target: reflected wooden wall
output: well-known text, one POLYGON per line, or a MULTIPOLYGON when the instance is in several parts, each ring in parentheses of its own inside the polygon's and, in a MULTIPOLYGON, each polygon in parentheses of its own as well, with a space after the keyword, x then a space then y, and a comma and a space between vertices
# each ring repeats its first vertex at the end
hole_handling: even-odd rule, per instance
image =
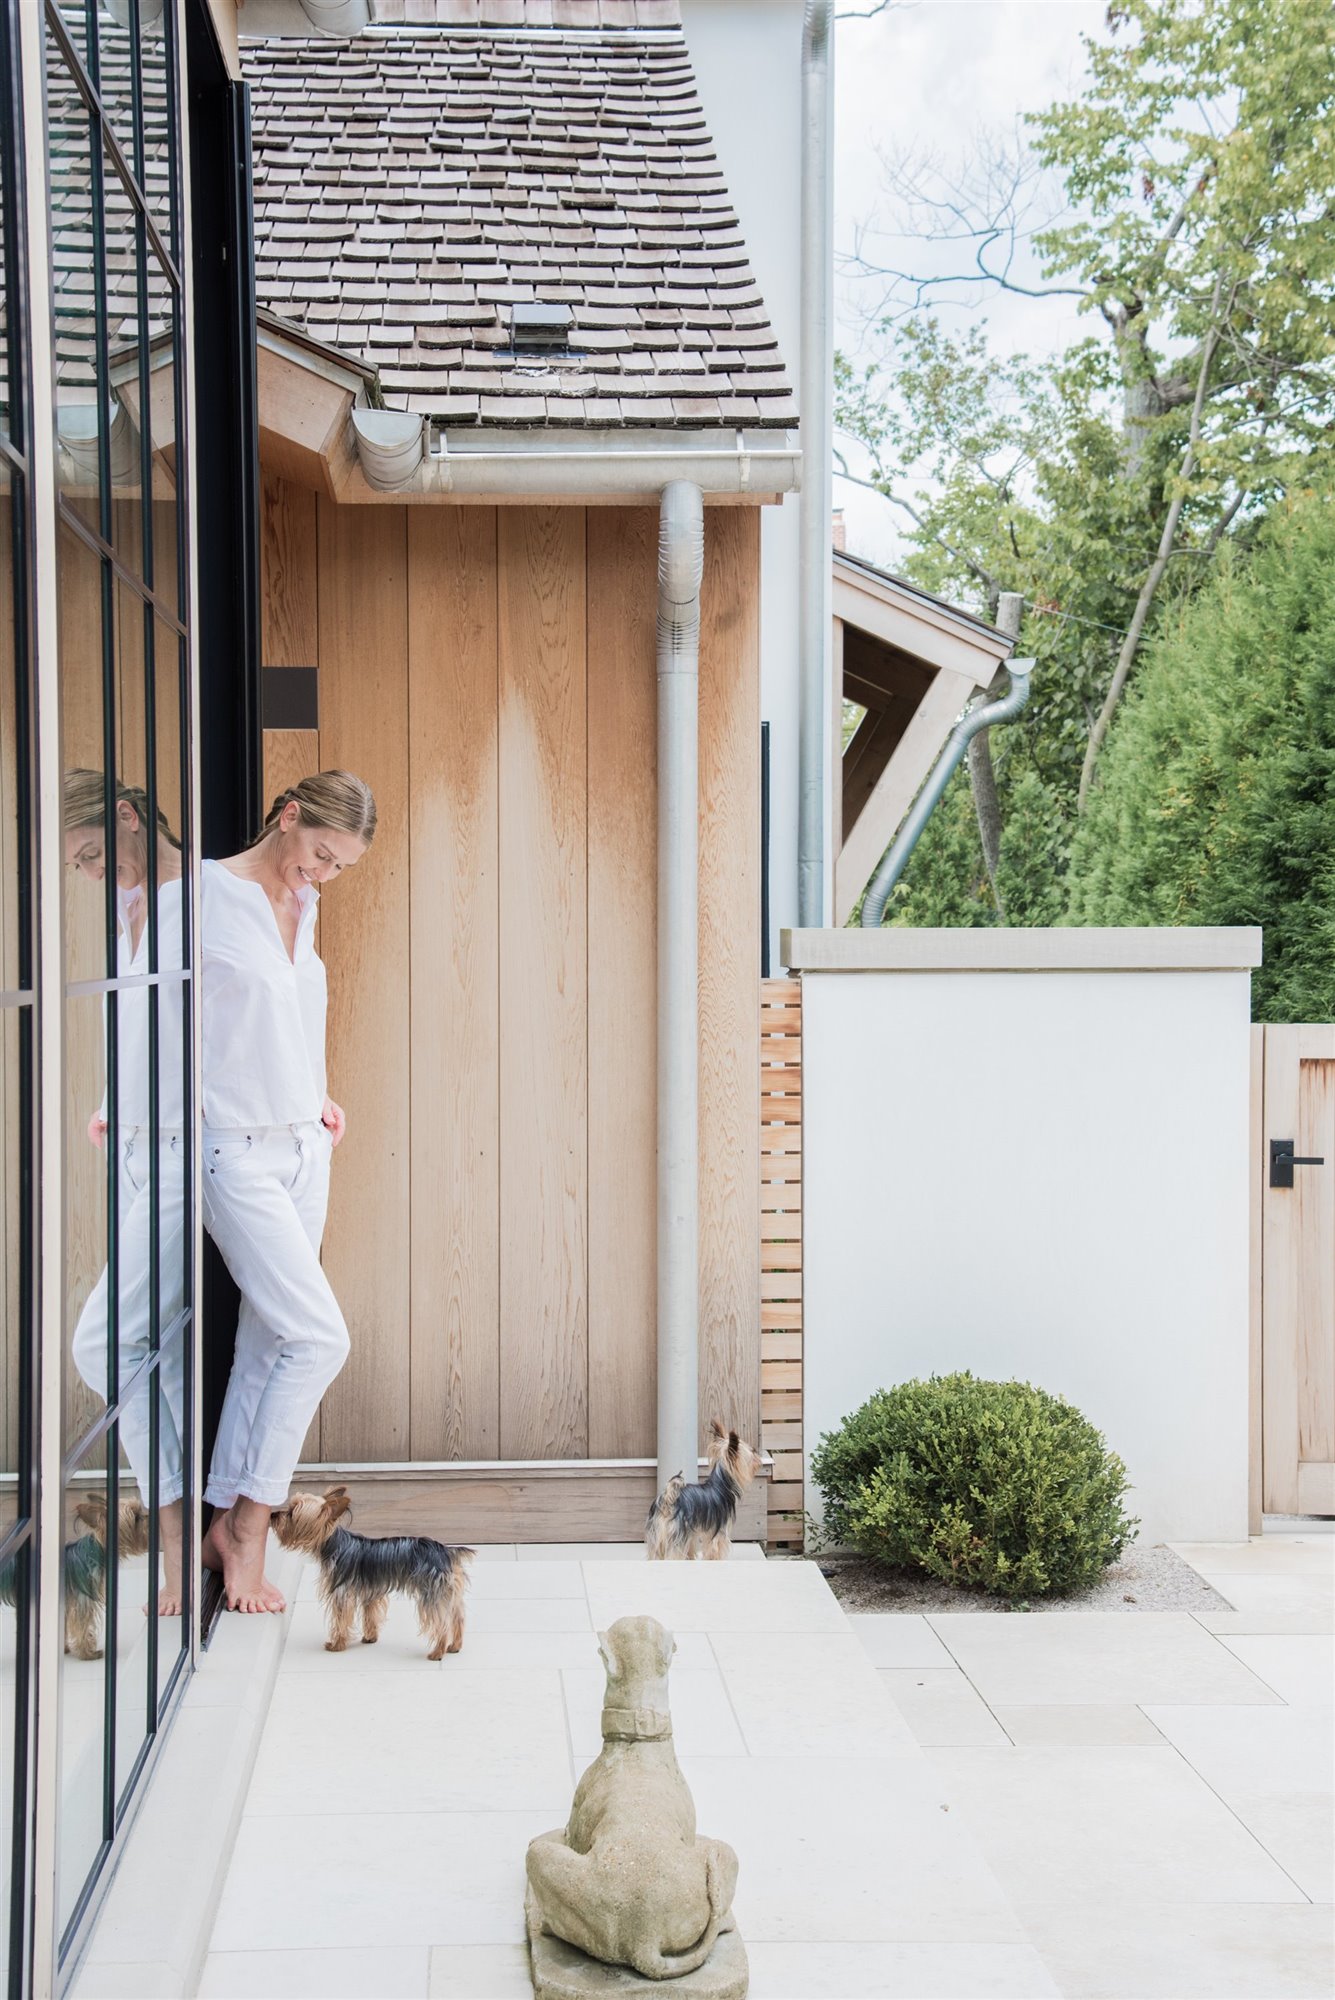
MULTIPOLYGON (((321 948, 330 973, 330 1087, 350 1118, 336 1164, 324 1259, 353 1331, 353 1356, 326 1398, 305 1455, 339 1461, 652 1456, 655 1418, 655 715, 656 513, 616 508, 337 507, 292 484, 266 479, 263 524, 265 665, 319 667, 319 730, 265 733, 265 798, 308 770, 344 766, 367 778, 376 792, 380 826, 371 854, 321 902, 321 948)), ((701 669, 701 1406, 756 1433, 759 1413, 758 1147, 759 775, 758 514, 743 508, 707 511, 701 669)))

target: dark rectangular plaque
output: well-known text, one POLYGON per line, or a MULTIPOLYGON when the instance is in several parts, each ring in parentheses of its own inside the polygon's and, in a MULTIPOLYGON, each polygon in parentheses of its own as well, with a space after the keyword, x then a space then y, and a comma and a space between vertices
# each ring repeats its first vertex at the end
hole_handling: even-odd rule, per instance
POLYGON ((309 666, 289 667, 264 666, 261 678, 263 728, 268 729, 297 730, 317 730, 319 726, 318 701, 318 669, 309 666))

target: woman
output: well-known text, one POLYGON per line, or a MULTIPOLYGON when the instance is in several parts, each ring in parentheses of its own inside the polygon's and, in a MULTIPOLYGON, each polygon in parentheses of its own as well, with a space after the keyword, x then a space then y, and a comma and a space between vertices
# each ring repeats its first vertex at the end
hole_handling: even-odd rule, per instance
MULTIPOLYGON (((114 811, 118 979, 125 981, 117 997, 117 1107, 118 1383, 127 1384, 154 1345, 150 1278, 152 1133, 150 1083, 149 805, 144 791, 116 782, 114 811)), ((161 1616, 181 1614, 183 1343, 170 1339, 184 1304, 184 1169, 183 1060, 186 989, 180 981, 158 985, 158 1062, 157 1149, 159 1260, 158 1330, 169 1342, 159 1366, 159 1500, 163 1577, 158 1606, 161 1616)), ((62 783, 65 861, 92 882, 104 882, 107 865, 105 819, 106 778, 99 770, 71 769, 62 783)), ((154 848, 157 889, 157 972, 180 971, 182 963, 182 854, 176 835, 159 811, 154 848)), ((108 1392, 108 1270, 105 1266, 80 1315, 72 1342, 72 1360, 83 1380, 101 1397, 108 1392)), ((150 1402, 147 1384, 131 1385, 120 1401, 119 1438, 145 1504, 150 1497, 150 1402)), ((106 1095, 87 1123, 89 1139, 100 1148, 107 1144, 108 1106, 106 1095)))
POLYGON ((283 1610, 283 1597, 263 1574, 270 1511, 286 1499, 299 1451, 322 1396, 347 1359, 347 1328, 320 1263, 332 1148, 344 1137, 345 1115, 327 1094, 325 1071, 326 972, 313 947, 318 887, 357 863, 373 839, 377 813, 370 789, 352 774, 334 770, 306 778, 277 797, 259 838, 241 854, 202 866, 203 1146, 202 1200, 205 1223, 242 1294, 235 1353, 205 1495, 216 1511, 203 1546, 204 1563, 222 1570, 229 1608, 249 1612, 283 1610))

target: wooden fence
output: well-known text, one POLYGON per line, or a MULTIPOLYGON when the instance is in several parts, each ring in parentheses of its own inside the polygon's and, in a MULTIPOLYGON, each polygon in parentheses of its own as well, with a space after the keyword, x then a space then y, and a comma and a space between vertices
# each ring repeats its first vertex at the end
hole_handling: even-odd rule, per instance
POLYGON ((772 979, 761 982, 761 1237, 760 1250, 762 1447, 773 1454, 773 1469, 768 1491, 768 1546, 801 1548, 803 1539, 802 1322, 802 1062, 800 980, 772 979))

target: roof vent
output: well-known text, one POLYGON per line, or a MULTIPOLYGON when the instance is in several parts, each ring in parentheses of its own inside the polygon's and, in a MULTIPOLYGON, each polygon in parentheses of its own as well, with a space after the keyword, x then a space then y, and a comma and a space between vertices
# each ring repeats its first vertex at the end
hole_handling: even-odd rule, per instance
POLYGON ((513 349, 548 349, 564 347, 568 344, 572 321, 571 309, 566 305, 531 302, 513 304, 511 311, 511 335, 513 349))

